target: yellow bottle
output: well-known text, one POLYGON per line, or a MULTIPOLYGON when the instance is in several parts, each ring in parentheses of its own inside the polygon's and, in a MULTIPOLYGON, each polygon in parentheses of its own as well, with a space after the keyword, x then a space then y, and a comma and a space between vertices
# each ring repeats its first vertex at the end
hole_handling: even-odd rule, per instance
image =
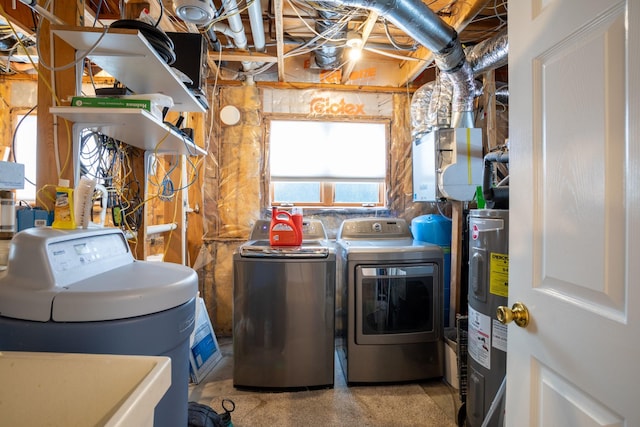
POLYGON ((76 229, 76 224, 74 216, 73 195, 73 189, 69 188, 69 180, 65 179, 60 179, 57 187, 56 188, 56 195, 54 211, 54 220, 52 224, 52 228, 65 229, 76 229))

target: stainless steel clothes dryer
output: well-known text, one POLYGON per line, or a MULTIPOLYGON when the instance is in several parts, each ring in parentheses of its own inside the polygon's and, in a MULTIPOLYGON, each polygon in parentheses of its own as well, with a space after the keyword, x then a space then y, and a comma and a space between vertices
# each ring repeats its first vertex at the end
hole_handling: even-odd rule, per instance
POLYGON ((392 218, 361 218, 344 220, 337 235, 337 254, 339 267, 337 285, 337 350, 347 383, 391 382, 412 381, 443 376, 443 325, 442 321, 443 305, 443 252, 439 246, 415 241, 405 220, 392 218))
POLYGON ((323 225, 319 220, 303 220, 303 242, 301 246, 281 247, 269 245, 269 221, 258 221, 253 229, 251 240, 241 246, 234 255, 233 324, 233 352, 234 360, 233 381, 235 387, 278 388, 289 388, 334 386, 334 345, 335 275, 336 267, 334 246, 328 242, 323 225))

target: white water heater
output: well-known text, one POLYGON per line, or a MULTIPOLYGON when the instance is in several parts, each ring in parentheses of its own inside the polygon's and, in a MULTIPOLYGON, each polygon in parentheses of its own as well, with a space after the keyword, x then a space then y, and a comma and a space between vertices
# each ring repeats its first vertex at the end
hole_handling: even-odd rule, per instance
MULTIPOLYGON (((466 419, 466 427, 502 427, 502 411, 498 411, 486 421, 489 410, 497 395, 501 384, 506 374, 507 344, 507 327, 497 319, 496 311, 499 306, 506 306, 508 301, 509 263, 508 241, 509 223, 509 211, 496 209, 472 209, 469 214, 469 270, 468 293, 468 339, 466 419)), ((500 401, 501 406, 505 401, 500 401)))
POLYGON ((412 144, 413 190, 413 201, 436 201, 443 198, 461 201, 469 201, 473 200, 477 186, 482 186, 483 153, 482 148, 482 130, 478 128, 449 128, 435 130, 425 134, 414 140, 412 144))

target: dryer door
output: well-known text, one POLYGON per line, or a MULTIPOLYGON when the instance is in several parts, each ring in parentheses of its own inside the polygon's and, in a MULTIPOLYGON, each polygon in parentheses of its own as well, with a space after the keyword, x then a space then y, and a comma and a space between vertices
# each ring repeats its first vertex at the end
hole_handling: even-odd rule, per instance
POLYGON ((356 316, 355 320, 356 344, 397 344, 433 341, 441 338, 442 282, 438 266, 432 263, 399 265, 360 265, 356 267, 356 299, 356 316))

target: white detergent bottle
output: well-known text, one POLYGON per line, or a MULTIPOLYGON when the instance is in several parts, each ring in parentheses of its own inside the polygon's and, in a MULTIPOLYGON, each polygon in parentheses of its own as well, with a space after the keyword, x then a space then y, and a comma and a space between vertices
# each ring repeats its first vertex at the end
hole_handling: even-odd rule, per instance
POLYGON ((96 183, 96 181, 85 176, 82 176, 74 192, 75 198, 74 202, 75 206, 75 212, 76 222, 80 228, 86 229, 91 228, 103 227, 106 216, 106 206, 108 194, 105 187, 96 183), (91 221, 91 215, 92 211, 94 194, 96 190, 102 192, 102 209, 100 213, 100 222, 96 224, 91 221))

